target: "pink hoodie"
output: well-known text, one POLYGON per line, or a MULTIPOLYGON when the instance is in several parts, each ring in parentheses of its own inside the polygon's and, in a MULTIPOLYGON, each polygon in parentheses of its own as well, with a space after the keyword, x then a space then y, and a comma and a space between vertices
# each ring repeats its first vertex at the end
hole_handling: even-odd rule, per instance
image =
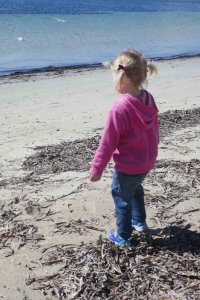
POLYGON ((158 111, 153 96, 145 90, 143 90, 137 99, 129 94, 122 95, 119 100, 115 102, 110 111, 107 120, 104 131, 90 169, 90 173, 94 175, 101 175, 112 156, 115 163, 114 168, 122 172, 129 174, 136 174, 145 173, 154 167, 158 151, 159 136, 158 111))

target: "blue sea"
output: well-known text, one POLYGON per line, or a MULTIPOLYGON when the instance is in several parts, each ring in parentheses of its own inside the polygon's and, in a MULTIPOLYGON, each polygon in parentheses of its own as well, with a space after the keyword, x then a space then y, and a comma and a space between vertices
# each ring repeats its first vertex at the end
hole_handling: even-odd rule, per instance
POLYGON ((135 48, 141 50, 150 58, 163 58, 200 55, 200 0, 120 0, 0 0, 0 69, 1 73, 53 66, 67 66, 99 63, 111 59, 120 51, 129 48, 135 48))

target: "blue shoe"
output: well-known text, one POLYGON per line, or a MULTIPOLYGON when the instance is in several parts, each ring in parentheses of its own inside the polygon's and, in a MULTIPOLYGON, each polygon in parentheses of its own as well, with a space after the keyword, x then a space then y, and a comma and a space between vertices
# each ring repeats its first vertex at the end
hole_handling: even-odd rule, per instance
POLYGON ((143 232, 148 231, 148 227, 146 221, 139 222, 137 221, 132 220, 132 226, 138 231, 143 232))
POLYGON ((128 240, 124 239, 118 235, 118 233, 114 230, 112 229, 109 234, 108 237, 109 240, 120 246, 124 246, 128 245, 126 246, 131 247, 131 243, 130 239, 128 240))

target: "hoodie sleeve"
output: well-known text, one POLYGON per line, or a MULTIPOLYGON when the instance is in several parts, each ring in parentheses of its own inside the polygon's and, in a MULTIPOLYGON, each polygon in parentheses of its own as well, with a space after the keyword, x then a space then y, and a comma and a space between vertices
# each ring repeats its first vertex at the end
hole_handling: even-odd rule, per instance
POLYGON ((118 145, 120 136, 121 134, 124 130, 124 123, 118 111, 114 108, 112 108, 109 113, 101 139, 97 150, 93 160, 91 164, 90 173, 94 175, 102 175, 103 172, 107 165, 110 160, 113 153, 116 149, 118 145))
POLYGON ((157 142, 159 145, 160 141, 160 132, 159 125, 158 114, 156 115, 155 124, 156 132, 157 142))

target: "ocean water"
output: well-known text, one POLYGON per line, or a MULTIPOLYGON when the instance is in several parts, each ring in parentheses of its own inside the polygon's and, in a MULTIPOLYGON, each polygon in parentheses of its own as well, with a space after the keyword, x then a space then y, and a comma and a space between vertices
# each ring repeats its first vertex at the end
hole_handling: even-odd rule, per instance
POLYGON ((79 0, 75 1, 69 0, 0 0, 0 72, 22 70, 46 67, 52 65, 57 66, 70 65, 93 64, 112 59, 120 51, 129 48, 137 48, 144 52, 150 58, 164 58, 177 56, 194 55, 200 54, 200 41, 199 37, 200 19, 200 0, 191 1, 181 0, 177 1, 165 0, 136 0, 108 0, 79 0))

